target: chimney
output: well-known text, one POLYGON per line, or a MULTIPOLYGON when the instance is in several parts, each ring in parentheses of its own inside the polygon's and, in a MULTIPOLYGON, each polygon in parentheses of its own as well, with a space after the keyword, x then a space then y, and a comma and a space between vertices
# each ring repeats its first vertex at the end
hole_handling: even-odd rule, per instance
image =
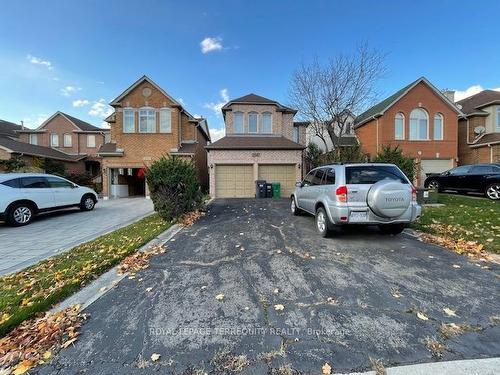
POLYGON ((455 91, 453 90, 446 90, 442 93, 453 103, 455 103, 455 91))
POLYGON ((25 129, 24 126, 24 121, 21 120, 21 129, 24 130, 25 129))

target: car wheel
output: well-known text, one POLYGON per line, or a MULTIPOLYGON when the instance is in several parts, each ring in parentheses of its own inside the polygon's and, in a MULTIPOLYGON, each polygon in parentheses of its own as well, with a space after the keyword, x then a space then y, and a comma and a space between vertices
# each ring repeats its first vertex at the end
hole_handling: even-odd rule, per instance
POLYGON ((440 190, 440 185, 438 181, 436 180, 430 180, 427 185, 427 188, 435 190, 439 192, 440 190))
POLYGON ((493 183, 487 187, 485 193, 488 198, 494 200, 499 200, 500 198, 500 183, 493 183))
POLYGON ((385 225, 379 225, 379 228, 382 233, 387 234, 391 234, 396 235, 401 233, 406 227, 406 225, 404 224, 387 224, 385 225))
POLYGON ((328 237, 330 226, 328 215, 323 207, 319 207, 316 211, 316 212, 315 218, 316 228, 319 234, 323 237, 328 237))
POLYGON ((293 215, 298 216, 300 214, 300 210, 297 206, 295 201, 295 197, 292 196, 291 198, 290 209, 293 215))
POLYGON ((12 206, 8 211, 7 220, 10 225, 15 226, 21 226, 29 224, 33 219, 35 212, 33 205, 26 203, 17 203, 12 206))
POLYGON ((80 207, 81 210, 84 211, 90 211, 94 209, 95 205, 95 198, 91 195, 84 195, 81 200, 80 207))

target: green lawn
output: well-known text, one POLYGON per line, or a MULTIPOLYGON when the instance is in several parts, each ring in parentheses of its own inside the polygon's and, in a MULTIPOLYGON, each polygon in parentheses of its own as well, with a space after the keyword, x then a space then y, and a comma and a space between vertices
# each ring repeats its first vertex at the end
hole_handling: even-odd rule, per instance
POLYGON ((454 240, 464 239, 466 241, 476 241, 484 246, 484 249, 490 252, 500 254, 500 202, 481 198, 460 195, 444 194, 439 194, 438 199, 438 203, 446 204, 444 207, 423 207, 423 213, 421 218, 411 226, 415 229, 432 234, 451 238, 454 240))
POLYGON ((20 272, 0 277, 0 338, 20 323, 38 312, 46 311, 52 306, 75 292, 121 261, 140 247, 170 227, 172 223, 163 221, 157 214, 153 214, 135 223, 78 246, 64 253, 45 260, 20 272))

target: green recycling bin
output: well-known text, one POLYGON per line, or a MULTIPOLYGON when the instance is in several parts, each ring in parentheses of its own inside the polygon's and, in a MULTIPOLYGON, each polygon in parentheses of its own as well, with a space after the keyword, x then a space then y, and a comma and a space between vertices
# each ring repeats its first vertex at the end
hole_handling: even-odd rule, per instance
POLYGON ((273 195, 274 198, 281 198, 281 184, 279 183, 272 183, 273 195))

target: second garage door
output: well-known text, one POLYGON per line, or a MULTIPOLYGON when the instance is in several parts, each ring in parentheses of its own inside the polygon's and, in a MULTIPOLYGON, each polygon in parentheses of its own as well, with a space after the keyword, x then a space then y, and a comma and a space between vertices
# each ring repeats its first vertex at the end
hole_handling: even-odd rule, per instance
POLYGON ((435 159, 433 160, 421 160, 421 181, 420 183, 422 186, 426 178, 426 174, 431 173, 440 173, 453 168, 453 159, 435 159))
POLYGON ((253 176, 253 165, 216 165, 216 197, 223 198, 246 198, 255 196, 255 186, 253 176))
POLYGON ((281 184, 281 197, 289 197, 295 188, 296 178, 295 164, 292 165, 274 164, 272 165, 259 165, 259 180, 265 180, 269 183, 278 182, 281 184))

